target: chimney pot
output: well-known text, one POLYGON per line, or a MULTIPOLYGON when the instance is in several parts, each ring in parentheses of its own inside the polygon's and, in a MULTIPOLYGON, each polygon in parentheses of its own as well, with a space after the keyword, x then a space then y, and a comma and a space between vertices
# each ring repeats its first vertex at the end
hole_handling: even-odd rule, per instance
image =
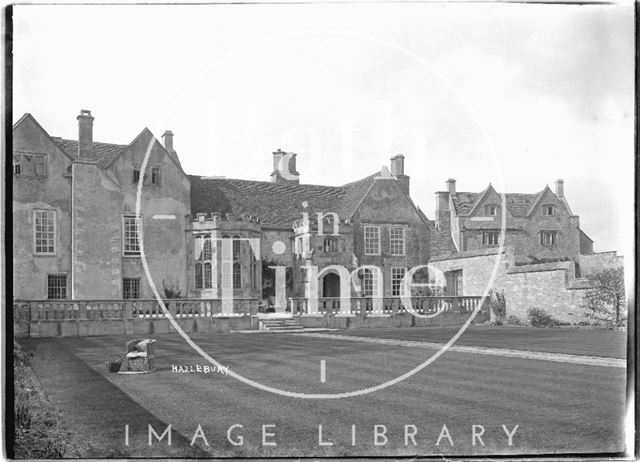
POLYGON ((555 190, 556 194, 559 198, 563 198, 564 196, 564 180, 562 179, 558 179, 555 183, 555 190))
POLYGON ((82 109, 81 108, 80 113, 77 117, 79 130, 78 139, 78 158, 90 158, 93 154, 93 117, 90 110, 82 109))
POLYGON ((172 131, 170 130, 166 130, 162 136, 164 141, 164 146, 167 151, 172 152, 174 151, 173 144, 173 139, 174 135, 172 131))
POLYGON ((447 190, 450 194, 456 192, 456 180, 451 178, 450 178, 446 181, 447 186, 447 190))

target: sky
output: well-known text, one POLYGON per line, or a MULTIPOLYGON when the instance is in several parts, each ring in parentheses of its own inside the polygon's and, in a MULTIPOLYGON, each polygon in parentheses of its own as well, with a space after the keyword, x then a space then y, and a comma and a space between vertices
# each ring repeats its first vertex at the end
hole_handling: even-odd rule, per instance
POLYGON ((167 128, 175 132, 174 144, 186 173, 268 181, 273 167, 272 152, 279 148, 296 154, 301 183, 342 185, 379 171, 394 154, 403 154, 414 200, 433 220, 436 191, 444 189, 447 178, 456 178, 458 191, 482 191, 491 182, 498 191, 536 193, 559 178, 565 180, 565 194, 584 231, 595 241, 595 251, 617 250, 632 259, 634 220, 634 41, 633 2, 608 5, 568 5, 488 3, 401 3, 117 6, 97 5, 19 5, 14 9, 13 120, 29 111, 51 135, 77 139, 77 115, 82 108, 93 111, 95 141, 129 144, 146 126, 159 138, 167 128))

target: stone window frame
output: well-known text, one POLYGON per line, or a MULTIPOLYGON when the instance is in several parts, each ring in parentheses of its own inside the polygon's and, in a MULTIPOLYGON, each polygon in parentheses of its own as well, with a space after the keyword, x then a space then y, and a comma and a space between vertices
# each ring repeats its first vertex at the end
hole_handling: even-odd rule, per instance
POLYGON ((558 240, 559 232, 556 230, 541 230, 540 233, 540 244, 545 247, 556 247, 558 244, 558 240), (551 242, 549 243, 545 243, 545 240, 546 242, 545 236, 547 236, 551 237, 551 242))
POLYGON ((394 256, 406 256, 406 227, 402 226, 392 226, 389 231, 390 254, 394 256), (394 231, 402 231, 402 238, 394 237, 394 231), (400 243, 401 248, 401 252, 395 251, 400 243))
POLYGON ((499 206, 495 204, 485 204, 484 209, 486 217, 487 216, 498 216, 498 212, 499 206))
POLYGON ((194 266, 195 274, 194 283, 195 289, 204 290, 213 288, 213 269, 214 247, 211 233, 199 233, 194 236, 194 245, 196 253, 194 266), (200 255, 196 254, 200 251, 200 255), (200 243, 202 244, 200 248, 200 243))
POLYGON ((153 185, 158 186, 162 184, 162 179, 161 170, 160 166, 152 166, 150 167, 151 171, 151 182, 150 180, 151 185, 153 185))
POLYGON ((381 255, 381 227, 376 225, 365 225, 363 229, 364 245, 364 255, 381 255), (372 231, 370 230, 375 230, 376 236, 368 236, 368 231, 372 231), (372 246, 367 245, 376 242, 376 250, 371 252, 372 246))
POLYGON ((374 271, 370 269, 363 269, 362 286, 362 293, 364 297, 373 297, 375 296, 380 297, 383 295, 375 293, 378 284, 377 278, 381 275, 379 275, 378 271, 374 271))
POLYGON ((140 299, 140 277, 123 277, 122 280, 123 300, 131 300, 140 299))
POLYGON ((51 273, 47 275, 47 285, 46 289, 47 293, 47 300, 63 300, 68 299, 68 293, 69 295, 68 286, 68 277, 67 273, 51 273), (52 286, 52 281, 54 283, 52 286))
POLYGON ((402 282, 407 272, 407 267, 391 267, 391 295, 395 297, 396 296, 401 296, 405 295, 405 286, 402 282), (399 274, 401 276, 398 278, 399 274))
POLYGON ((140 257, 141 253, 140 241, 143 239, 143 219, 142 215, 137 216, 134 214, 122 214, 122 252, 124 257, 140 257), (130 224, 132 219, 134 220, 135 226, 134 233, 130 228, 130 224))
POLYGON ((338 239, 334 237, 326 237, 323 241, 323 249, 324 253, 338 253, 338 239))
POLYGON ((543 217, 544 216, 554 216, 555 214, 555 205, 553 204, 543 204, 541 207, 543 217), (548 211, 550 211, 550 213, 545 213, 548 211))
MULTIPOLYGON (((57 240, 58 236, 57 215, 57 211, 49 209, 35 209, 33 212, 33 254, 36 256, 57 256, 57 240), (38 214, 45 214, 52 218, 46 218, 47 222, 46 224, 47 228, 49 225, 48 221, 50 221, 53 231, 38 229, 38 214), (46 247, 47 248, 51 248, 53 250, 41 250, 46 247), (39 241, 48 241, 43 244, 39 244, 39 241), (43 237, 41 233, 45 233, 48 235, 43 237)), ((40 221, 43 219, 40 216, 40 221)))
POLYGON ((485 247, 494 247, 499 245, 500 231, 483 231, 482 236, 482 245, 485 247))

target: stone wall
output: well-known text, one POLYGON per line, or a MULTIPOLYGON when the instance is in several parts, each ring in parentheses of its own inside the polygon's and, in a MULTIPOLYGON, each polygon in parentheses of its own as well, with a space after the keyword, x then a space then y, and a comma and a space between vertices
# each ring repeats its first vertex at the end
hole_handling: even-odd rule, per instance
POLYGON ((576 323, 585 319, 582 307, 584 295, 586 290, 575 277, 573 262, 561 262, 519 266, 514 266, 514 256, 512 248, 507 248, 505 253, 499 253, 498 249, 464 253, 449 257, 436 257, 430 261, 431 265, 441 271, 462 270, 464 295, 482 295, 487 288, 491 288, 504 291, 507 308, 507 316, 514 315, 527 322, 527 311, 532 308, 541 308, 560 321, 576 323), (495 270, 495 277, 492 284, 489 283, 495 270))
POLYGON ((71 268, 70 242, 71 232, 71 176, 67 169, 71 166, 71 160, 54 144, 46 133, 29 115, 13 130, 13 153, 17 155, 31 156, 43 154, 47 156, 46 175, 42 177, 29 176, 24 165, 22 174, 13 176, 12 186, 13 198, 12 224, 13 234, 12 240, 13 258, 13 295, 17 298, 42 299, 47 297, 47 274, 67 274, 67 292, 71 290, 70 286, 71 268), (37 255, 34 251, 34 210, 54 211, 56 218, 56 236, 55 255, 37 255))
MULTIPOLYGON (((447 326, 462 326, 469 318, 472 313, 461 311, 444 311, 437 316, 429 318, 423 318, 407 313, 400 313, 384 316, 379 316, 364 315, 360 314, 351 316, 337 316, 333 315, 325 316, 302 316, 296 317, 305 328, 329 328, 336 329, 369 328, 414 327, 447 326)), ((489 321, 489 314, 488 310, 482 309, 471 322, 477 324, 489 321)))
POLYGON ((602 269, 617 268, 623 267, 624 263, 623 257, 618 255, 616 251, 612 251, 608 252, 603 252, 587 255, 580 255, 579 259, 580 275, 584 277, 594 274, 602 270, 602 269))

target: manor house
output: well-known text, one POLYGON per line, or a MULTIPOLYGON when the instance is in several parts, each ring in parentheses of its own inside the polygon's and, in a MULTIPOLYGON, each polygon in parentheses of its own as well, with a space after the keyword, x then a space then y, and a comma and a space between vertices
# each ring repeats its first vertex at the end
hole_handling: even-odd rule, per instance
MULTIPOLYGON (((273 151, 273 167, 269 182, 185 174, 173 144, 173 132, 165 131, 162 144, 147 128, 126 145, 93 141, 93 115, 85 109, 78 116, 78 140, 71 140, 50 136, 31 114, 25 114, 13 127, 13 287, 15 299, 107 299, 154 298, 145 273, 143 258, 157 289, 193 298, 219 298, 226 291, 236 298, 259 298, 273 294, 274 281, 284 277, 288 297, 302 297, 316 290, 319 297, 338 297, 348 291, 353 295, 369 297, 398 297, 402 290, 400 282, 409 268, 426 263, 435 256, 457 255, 498 245, 502 213, 507 215, 506 244, 514 249, 517 261, 531 263, 564 260, 578 263, 580 255, 592 253, 592 241, 583 232, 564 195, 563 181, 557 180, 555 192, 547 187, 535 194, 506 194, 506 207, 492 185, 480 193, 456 192, 455 180, 448 180, 446 191, 437 193, 436 220, 429 220, 410 197, 410 181, 402 154, 392 157, 390 163, 366 177, 341 186, 302 184, 294 153, 273 151), (342 267, 349 271, 360 268, 351 284, 340 276, 342 267), (136 199, 141 181, 140 209, 136 211, 136 199), (317 275, 307 269, 317 267, 317 275)), ((460 274, 452 272, 447 294, 462 294, 460 274)))

